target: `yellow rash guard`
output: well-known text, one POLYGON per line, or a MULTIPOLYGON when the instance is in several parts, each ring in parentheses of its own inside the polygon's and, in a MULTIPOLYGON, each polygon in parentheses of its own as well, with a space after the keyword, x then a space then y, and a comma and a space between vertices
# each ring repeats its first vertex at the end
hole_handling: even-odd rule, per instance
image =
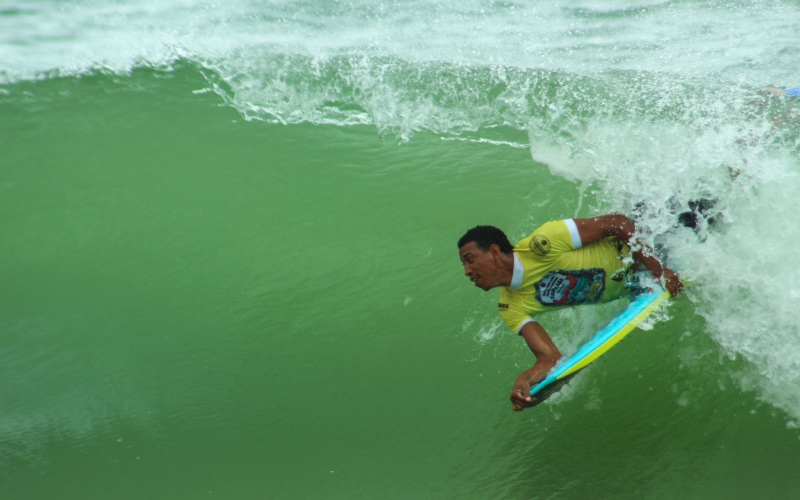
POLYGON ((547 222, 514 246, 514 269, 511 286, 501 288, 498 308, 500 315, 513 332, 519 333, 523 325, 534 320, 534 316, 539 313, 576 305, 610 301, 627 295, 626 280, 632 261, 626 258, 630 252, 628 245, 617 237, 612 236, 595 243, 583 246, 574 219, 547 222))

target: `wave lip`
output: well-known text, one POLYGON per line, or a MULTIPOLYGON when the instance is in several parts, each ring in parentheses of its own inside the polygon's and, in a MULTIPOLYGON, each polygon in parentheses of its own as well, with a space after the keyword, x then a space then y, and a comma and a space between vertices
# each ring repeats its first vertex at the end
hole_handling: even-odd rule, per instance
POLYGON ((800 7, 791 4, 768 7, 755 3, 737 5, 642 2, 631 5, 577 5, 564 1, 539 6, 513 3, 389 1, 323 2, 304 1, 257 4, 247 0, 236 0, 223 4, 197 0, 164 1, 146 0, 115 4, 93 0, 66 3, 44 0, 6 4, 0 11, 0 70, 8 82, 51 74, 70 75, 101 68, 123 73, 137 66, 159 67, 177 56, 219 65, 241 51, 270 50, 274 55, 322 57, 347 56, 392 57, 418 63, 436 62, 477 66, 497 66, 590 74, 611 70, 659 71, 690 77, 712 74, 729 82, 756 85, 792 85, 793 68, 800 66, 800 57, 792 44, 798 27, 786 19, 800 19, 800 7))

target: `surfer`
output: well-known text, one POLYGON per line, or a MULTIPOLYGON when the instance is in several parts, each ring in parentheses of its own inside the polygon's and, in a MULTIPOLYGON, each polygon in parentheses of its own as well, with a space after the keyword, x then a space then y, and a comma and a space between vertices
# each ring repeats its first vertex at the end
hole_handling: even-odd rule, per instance
POLYGON ((577 305, 611 301, 629 295, 633 271, 641 265, 662 282, 671 295, 675 296, 682 288, 679 276, 654 257, 650 248, 635 241, 635 225, 628 217, 617 213, 584 219, 569 219, 547 222, 513 247, 502 230, 492 226, 477 226, 471 229, 458 241, 459 253, 467 277, 483 291, 502 286, 498 304, 498 312, 511 330, 522 336, 536 358, 535 364, 516 378, 510 399, 516 412, 535 402, 530 395, 530 387, 543 379, 561 357, 560 352, 548 334, 534 317, 540 313, 577 305))

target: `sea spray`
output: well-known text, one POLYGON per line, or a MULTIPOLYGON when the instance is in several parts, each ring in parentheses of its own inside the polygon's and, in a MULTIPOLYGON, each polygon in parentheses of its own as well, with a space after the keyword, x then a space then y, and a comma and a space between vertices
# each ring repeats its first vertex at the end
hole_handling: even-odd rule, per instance
POLYGON ((657 111, 636 121, 619 121, 602 117, 586 119, 582 134, 551 135, 546 143, 540 130, 532 134, 532 158, 550 162, 550 172, 593 185, 593 212, 619 211, 637 215, 641 232, 692 284, 685 293, 694 301, 697 313, 706 319, 709 332, 728 356, 746 358, 760 375, 757 383, 748 382, 745 388, 757 390, 760 397, 796 416, 800 415, 800 338, 795 311, 800 289, 800 257, 796 250, 800 237, 794 221, 795 194, 800 188, 800 162, 797 157, 797 104, 788 99, 775 99, 768 94, 719 97, 710 106, 698 96, 688 97, 683 93, 674 97, 673 105, 703 108, 707 111, 699 115, 687 109, 680 120, 663 120, 657 111), (697 200, 706 200, 711 206, 697 217, 699 226, 694 231, 677 224, 678 215, 690 211, 697 200), (560 157, 540 153, 554 148, 571 153, 560 157))

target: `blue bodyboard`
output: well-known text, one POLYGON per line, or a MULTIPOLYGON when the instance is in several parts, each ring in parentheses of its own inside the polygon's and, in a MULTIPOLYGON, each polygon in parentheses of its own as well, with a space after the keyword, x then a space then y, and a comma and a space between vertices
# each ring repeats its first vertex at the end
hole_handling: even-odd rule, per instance
POLYGON ((590 364, 621 340, 645 319, 669 297, 669 293, 660 287, 651 289, 639 295, 629 304, 627 308, 614 318, 576 351, 572 356, 559 362, 551 371, 546 378, 533 387, 530 392, 531 396, 536 398, 531 407, 539 404, 556 392, 566 383, 581 370, 590 364))

